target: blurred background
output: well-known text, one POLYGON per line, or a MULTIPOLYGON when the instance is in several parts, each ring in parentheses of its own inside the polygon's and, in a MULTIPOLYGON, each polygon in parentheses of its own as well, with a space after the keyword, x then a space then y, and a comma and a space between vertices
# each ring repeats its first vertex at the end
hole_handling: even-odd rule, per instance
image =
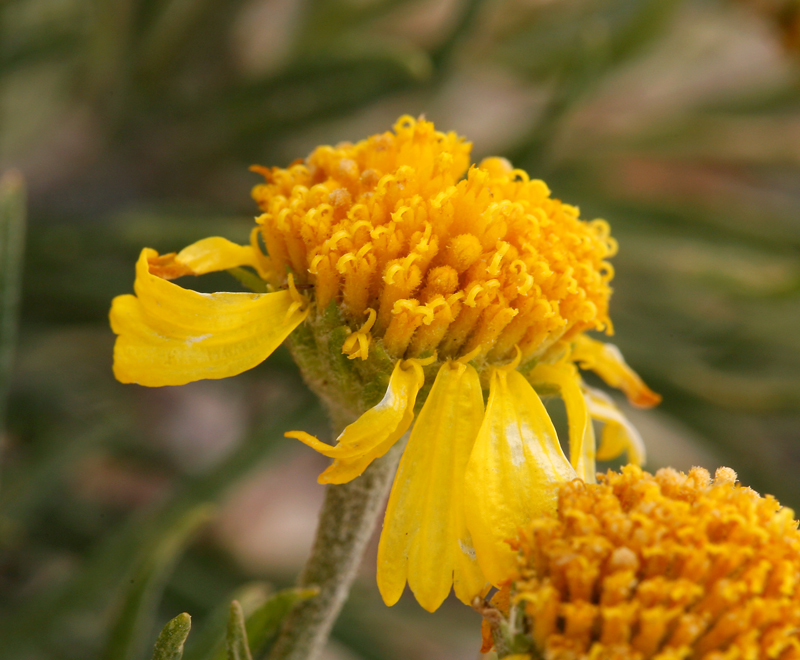
MULTIPOLYGON (((257 210, 248 193, 259 177, 247 171, 252 163, 284 166, 317 146, 388 130, 400 114, 425 115, 442 130, 454 130, 474 141, 474 159, 500 154, 549 184, 555 196, 580 207, 584 219, 606 218, 619 242, 612 308, 617 343, 631 364, 665 400, 655 411, 629 411, 649 447, 648 468, 731 465, 746 485, 800 507, 800 99, 800 2, 782 0, 5 0, 0 5, 0 173, 14 168, 24 175, 29 202, 18 330, 0 465, 0 657, 8 660, 146 659, 164 621, 185 610, 194 617, 185 658, 212 658, 231 597, 239 598, 248 612, 270 591, 292 584, 311 544, 323 490, 315 480, 327 460, 281 434, 296 427, 325 434, 325 419, 285 351, 237 378, 153 390, 117 384, 110 373, 113 338, 106 318, 112 296, 132 291, 135 259, 143 245, 165 253, 212 234, 245 243, 257 210)), ((383 607, 375 585, 375 542, 327 650, 327 660, 471 659, 479 656, 479 616, 455 601, 430 616, 407 595, 394 608, 383 607)), ((14 240, 3 234, 4 296, 14 302, 14 240)), ((197 279, 199 290, 238 290, 224 273, 197 279)), ((0 221, 19 215, 11 198, 0 221)), ((11 355, 7 323, 3 356, 11 355)), ((9 373, 0 373, 0 398, 9 373)))

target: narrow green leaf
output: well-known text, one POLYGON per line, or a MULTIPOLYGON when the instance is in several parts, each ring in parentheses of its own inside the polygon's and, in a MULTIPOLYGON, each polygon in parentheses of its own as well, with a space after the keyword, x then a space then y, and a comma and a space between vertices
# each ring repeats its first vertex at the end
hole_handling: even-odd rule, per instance
POLYGON ((212 0, 172 0, 158 2, 158 15, 149 27, 138 46, 138 65, 140 69, 151 76, 168 74, 172 72, 177 55, 196 31, 198 25, 216 3, 212 0))
POLYGON ((179 556, 193 534, 211 518, 214 507, 209 505, 201 505, 192 509, 180 519, 160 537, 147 555, 142 558, 138 569, 134 575, 122 608, 110 635, 104 656, 108 660, 132 660, 139 657, 143 649, 142 643, 146 640, 150 633, 157 605, 166 582, 179 556))
POLYGON ((258 276, 245 268, 237 267, 226 270, 228 273, 240 282, 243 286, 256 293, 265 293, 268 291, 266 282, 265 282, 258 276))
POLYGON ((474 26, 479 15, 483 0, 467 0, 459 5, 454 23, 449 33, 431 55, 433 61, 437 69, 445 68, 459 44, 463 41, 474 26))
POLYGON ((246 627, 242 608, 238 601, 234 600, 231 604, 226 639, 227 660, 252 660, 252 656, 248 645, 246 627))
POLYGON ((187 645, 184 657, 188 660, 226 660, 225 641, 225 633, 229 616, 230 602, 234 600, 238 601, 241 605, 246 618, 265 603, 271 592, 271 586, 265 582, 253 582, 241 586, 235 589, 205 616, 202 627, 197 630, 187 645))
MULTIPOLYGON (((106 0, 92 3, 94 11, 90 13, 91 19, 88 26, 88 39, 86 44, 90 55, 89 63, 90 82, 93 92, 102 95, 112 90, 119 96, 129 84, 127 57, 132 44, 136 4, 133 0, 106 0)), ((113 104, 118 111, 122 108, 122 99, 114 99, 113 104)))
MULTIPOLYGON (((332 41, 340 40, 343 34, 353 41, 353 32, 366 22, 386 17, 391 11, 410 3, 414 0, 381 0, 365 3, 344 3, 339 0, 319 0, 315 3, 314 10, 305 12, 303 22, 298 31, 296 47, 299 52, 310 50, 319 49, 321 44, 326 46, 332 41)), ((357 38, 363 38, 363 32, 359 32, 357 38)))
POLYGON ((7 400, 10 389, 11 374, 17 335, 26 218, 25 187, 21 174, 11 170, 0 177, 0 433, 4 430, 7 400))
POLYGON ((59 58, 62 63, 76 57, 77 47, 82 43, 80 34, 70 25, 58 26, 53 26, 29 33, 27 37, 6 48, 0 61, 0 76, 6 77, 31 64, 41 64, 59 58))
POLYGON ((296 604, 317 595, 319 590, 315 588, 291 588, 278 592, 273 595, 247 618, 246 627, 249 646, 257 658, 271 637, 275 635, 284 619, 296 604))
MULTIPOLYGON (((259 602, 250 604, 244 603, 242 610, 251 612, 245 616, 245 627, 247 634, 248 646, 254 657, 259 658, 270 640, 277 632, 285 617, 297 603, 317 595, 319 590, 315 588, 291 588, 272 594, 259 602)), ((216 660, 224 660, 228 657, 222 642, 214 645, 215 650, 202 657, 216 660)))
POLYGON ((151 660, 181 660, 183 656, 183 652, 184 644, 189 634, 191 627, 191 619, 190 615, 186 613, 182 613, 167 623, 162 630, 157 639, 153 655, 151 660))

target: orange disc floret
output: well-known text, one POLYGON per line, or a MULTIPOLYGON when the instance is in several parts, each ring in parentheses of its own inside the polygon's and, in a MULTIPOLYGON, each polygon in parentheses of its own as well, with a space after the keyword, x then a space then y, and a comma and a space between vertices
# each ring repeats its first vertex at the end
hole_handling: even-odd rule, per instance
POLYGON ((376 315, 372 334, 393 357, 416 357, 437 351, 442 359, 470 354, 498 361, 509 358, 518 344, 525 359, 539 356, 561 338, 570 338, 582 330, 610 328, 607 312, 612 270, 606 260, 617 250, 605 221, 581 222, 577 209, 550 197, 548 187, 499 158, 486 159, 478 166, 469 166, 470 143, 453 133, 436 132, 432 123, 405 116, 390 131, 353 144, 319 147, 303 162, 282 168, 256 168, 267 180, 253 189, 253 196, 264 213, 257 219, 269 257, 274 286, 282 286, 290 270, 300 286, 311 286, 319 310, 337 302, 350 328, 359 328, 373 309, 376 315))
POLYGON ((735 485, 736 474, 728 468, 719 468, 713 481, 705 469, 694 468, 687 474, 664 468, 653 476, 630 465, 621 474, 610 472, 596 485, 574 481, 561 487, 557 516, 535 520, 514 543, 519 554, 519 573, 512 587, 511 602, 523 607, 531 641, 541 656, 553 660, 608 658, 628 660, 695 658, 709 660, 736 658, 800 658, 800 536, 792 509, 782 508, 772 496, 762 497, 750 489, 735 485))

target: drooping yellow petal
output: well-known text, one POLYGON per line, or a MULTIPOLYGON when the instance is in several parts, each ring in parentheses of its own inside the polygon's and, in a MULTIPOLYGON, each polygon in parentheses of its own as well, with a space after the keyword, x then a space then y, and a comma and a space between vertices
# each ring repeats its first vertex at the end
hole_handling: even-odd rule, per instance
POLYGON ((616 346, 591 339, 582 334, 576 337, 571 359, 577 362, 581 368, 591 370, 598 374, 608 385, 623 390, 631 404, 643 408, 650 408, 661 402, 661 396, 649 389, 639 376, 628 366, 619 350, 616 346))
POLYGON ((251 245, 241 246, 221 237, 209 237, 196 242, 188 246, 179 252, 160 256, 154 255, 150 257, 150 272, 165 279, 172 279, 186 275, 199 275, 244 266, 251 266, 263 276, 263 269, 259 256, 251 245))
POLYGON ((429 611, 437 610, 454 585, 459 599, 468 604, 480 593, 486 582, 475 559, 475 554, 464 516, 464 481, 467 462, 483 418, 483 399, 479 376, 473 367, 455 362, 448 362, 441 367, 409 439, 391 491, 378 552, 378 585, 386 605, 393 605, 403 592, 406 580, 421 605, 429 611))
POLYGON ((335 458, 331 465, 318 477, 318 482, 322 484, 339 484, 346 483, 361 475, 373 461, 387 453, 395 443, 399 441, 408 430, 413 420, 414 416, 413 407, 407 410, 394 432, 389 435, 384 441, 365 454, 351 458, 335 458))
POLYGON ((186 247, 178 253, 176 260, 185 264, 195 272, 199 274, 228 269, 246 265, 258 270, 260 265, 255 252, 251 245, 242 246, 231 242, 224 238, 218 237, 209 237, 186 247))
POLYGON ((375 406, 367 411, 345 429, 338 438, 335 446, 329 445, 302 431, 292 431, 284 435, 300 440, 323 455, 336 459, 319 477, 319 483, 345 483, 361 474, 372 461, 386 453, 405 433, 413 420, 413 412, 417 394, 424 381, 424 374, 418 360, 404 360, 396 363, 384 398, 375 406))
POLYGON ((645 445, 638 431, 617 407, 609 396, 602 391, 584 386, 586 399, 590 415, 605 424, 601 436, 601 442, 597 454, 598 460, 612 460, 627 451, 628 462, 638 465, 644 464, 646 457, 645 445))
POLYGON ((534 389, 519 372, 496 369, 492 372, 489 399, 485 416, 467 466, 465 507, 467 526, 471 533, 479 564, 488 580, 497 586, 513 574, 515 557, 506 541, 516 535, 520 526, 536 514, 555 510, 557 485, 577 476, 561 450, 552 422, 534 389))
POLYGON ((114 298, 110 314, 111 328, 118 335, 114 351, 114 374, 120 382, 150 386, 179 385, 198 380, 223 378, 235 375, 254 367, 268 357, 307 316, 309 308, 301 309, 290 290, 267 294, 233 293, 203 294, 180 287, 151 273, 147 261, 158 256, 154 250, 144 249, 136 265, 135 295, 124 295, 114 298))
POLYGON ((557 385, 566 408, 569 430, 569 451, 570 461, 578 476, 585 481, 595 483, 594 448, 594 436, 587 405, 580 387, 581 379, 575 366, 570 362, 563 361, 556 364, 538 364, 530 374, 530 382, 557 385))

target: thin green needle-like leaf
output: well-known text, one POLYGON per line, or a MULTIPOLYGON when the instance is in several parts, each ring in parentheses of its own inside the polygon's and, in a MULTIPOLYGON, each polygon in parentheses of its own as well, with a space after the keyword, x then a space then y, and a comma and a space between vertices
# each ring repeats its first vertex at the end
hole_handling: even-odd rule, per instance
POLYGON ((138 67, 150 76, 169 74, 173 71, 176 55, 192 36, 198 25, 216 4, 213 0, 172 0, 168 2, 160 2, 158 15, 144 35, 138 49, 138 67))
POLYGON ((20 40, 6 49, 0 63, 0 76, 7 76, 14 73, 24 67, 45 62, 52 58, 62 58, 62 61, 68 61, 75 56, 76 48, 81 42, 81 37, 70 25, 56 27, 51 25, 49 28, 29 33, 26 39, 20 40))
POLYGON ((241 604, 246 618, 265 603, 270 594, 271 588, 269 584, 264 582, 255 582, 246 584, 235 589, 221 600, 219 604, 211 609, 204 618, 203 625, 192 638, 187 646, 185 654, 186 660, 225 660, 226 656, 225 647, 225 633, 229 616, 230 604, 234 599, 241 604))
POLYGON ((243 611, 239 602, 234 600, 231 604, 226 639, 226 646, 227 660, 252 660, 252 656, 248 645, 247 636, 243 611))
POLYGON ((147 639, 152 625, 156 607, 166 582, 179 556, 194 533, 209 520, 214 509, 212 505, 201 505, 191 510, 172 527, 164 533, 146 557, 142 561, 132 580, 131 585, 120 613, 109 637, 104 657, 108 660, 131 660, 140 656, 143 642, 147 639))
POLYGON ((22 177, 18 172, 12 171, 0 176, 0 434, 4 428, 7 400, 10 389, 11 372, 15 349, 17 333, 26 218, 25 187, 22 177))
POLYGON ((189 634, 191 627, 191 619, 190 615, 186 613, 182 613, 167 623, 162 630, 157 639, 153 655, 151 660, 181 660, 183 656, 183 652, 184 644, 189 634))
MULTIPOLYGON (((312 588, 289 588, 273 594, 265 601, 253 610, 245 618, 245 626, 249 648, 254 657, 259 658, 270 640, 278 631, 284 619, 296 604, 318 595, 318 589, 312 588)), ((213 655, 205 656, 218 660, 225 660, 229 657, 220 643, 217 651, 213 655)))
POLYGON ((242 267, 237 267, 226 270, 228 273, 240 282, 243 286, 256 293, 268 293, 266 282, 255 274, 242 267))
POLYGON ((431 57, 437 69, 443 68, 451 57, 457 47, 469 32, 474 25, 476 20, 479 15, 482 4, 482 0, 468 0, 463 3, 459 9, 459 13, 451 30, 445 39, 436 49, 431 55, 431 57))
POLYGON ((93 95, 107 104, 107 112, 114 117, 114 121, 123 121, 126 106, 123 99, 128 95, 131 80, 128 74, 128 57, 132 43, 136 3, 131 0, 107 0, 93 3, 95 11, 91 12, 91 18, 86 45, 90 54, 88 72, 89 87, 93 95))
POLYGON ((343 3, 337 0, 321 0, 316 2, 314 11, 306 12, 303 19, 303 23, 299 28, 296 40, 296 47, 299 51, 318 49, 320 44, 326 44, 333 40, 340 39, 342 35, 357 28, 361 24, 385 16, 390 12, 405 4, 410 4, 410 0, 380 0, 376 2, 362 3, 343 3))
POLYGON ((318 593, 318 589, 291 588, 279 592, 270 597, 264 604, 257 609, 247 618, 246 625, 247 637, 250 648, 257 658, 270 638, 276 634, 284 619, 296 604, 305 600, 315 597, 318 593))

